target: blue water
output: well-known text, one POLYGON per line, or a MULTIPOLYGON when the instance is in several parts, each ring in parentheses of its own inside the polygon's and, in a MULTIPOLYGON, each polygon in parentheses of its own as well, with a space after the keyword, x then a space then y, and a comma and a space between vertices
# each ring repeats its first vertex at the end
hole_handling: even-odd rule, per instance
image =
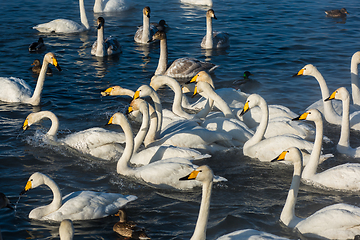
MULTIPOLYGON (((200 43, 205 31, 205 12, 209 8, 182 4, 177 0, 159 1, 134 1, 131 9, 125 12, 108 14, 94 14, 92 10, 94 0, 85 0, 87 16, 92 29, 86 33, 69 35, 41 34, 30 27, 58 18, 66 18, 80 22, 78 0, 51 1, 47 0, 0 1, 2 12, 2 22, 0 30, 0 76, 23 78, 34 88, 36 80, 29 69, 34 59, 38 58, 42 60, 44 53, 32 54, 28 52, 28 45, 42 35, 47 45, 47 51, 55 52, 63 72, 58 72, 53 68, 54 75, 46 79, 40 106, 0 103, 0 189, 15 203, 29 176, 36 171, 46 173, 56 181, 64 194, 79 190, 92 190, 136 195, 139 199, 125 206, 130 218, 146 229, 153 239, 190 239, 198 214, 200 199, 200 189, 187 193, 159 190, 144 186, 118 175, 115 170, 115 163, 105 163, 70 154, 41 143, 33 136, 39 131, 45 132, 49 126, 49 121, 43 121, 24 133, 20 130, 23 122, 29 113, 41 110, 50 110, 58 116, 60 123, 60 136, 97 126, 103 126, 112 114, 127 107, 130 99, 122 97, 101 97, 100 92, 110 86, 117 85, 134 90, 142 84, 148 84, 157 66, 159 51, 158 43, 146 48, 133 42, 133 36, 138 26, 142 24, 142 10, 145 5, 152 7, 151 19, 154 23, 164 18, 172 29, 168 33, 169 60, 187 56, 210 60, 214 63, 220 65, 213 76, 216 88, 233 87, 233 81, 242 78, 243 71, 247 70, 254 74, 252 78, 261 84, 242 88, 244 92, 261 94, 269 104, 282 104, 299 113, 321 97, 319 86, 314 78, 307 76, 292 78, 306 63, 314 64, 324 76, 331 92, 342 85, 350 89, 350 61, 352 54, 358 51, 360 18, 358 1, 329 1, 259 0, 255 1, 233 0, 214 0, 214 9, 218 20, 214 20, 214 29, 229 32, 231 40, 231 47, 221 51, 206 51, 200 48, 200 43), (114 36, 121 42, 123 51, 118 57, 97 58, 90 55, 91 46, 96 39, 95 23, 98 16, 103 16, 106 21, 105 34, 114 36), (346 7, 350 14, 345 21, 325 17, 324 10, 346 7)), ((211 159, 198 163, 209 165, 216 174, 226 177, 228 182, 214 185, 207 235, 207 239, 213 239, 234 230, 252 228, 291 238, 301 238, 299 234, 285 227, 278 221, 290 184, 292 173, 292 166, 264 163, 243 156, 241 151, 236 149, 214 155, 211 159)), ((0 209, 0 227, 4 239, 58 239, 58 224, 29 220, 28 214, 32 208, 51 202, 51 191, 44 186, 30 191, 20 199, 15 211, 0 209)), ((305 217, 327 205, 342 202, 358 205, 358 194, 321 190, 301 185, 296 211, 298 216, 305 217)), ((76 239, 114 239, 118 236, 111 229, 117 218, 112 216, 104 219, 74 223, 76 239)), ((359 161, 335 153, 335 157, 320 166, 322 170, 341 163, 359 161)), ((336 144, 339 136, 339 127, 327 125, 324 133, 336 144)), ((359 146, 359 133, 352 132, 351 142, 359 146)), ((162 91, 162 99, 169 104, 172 94, 162 91)), ((330 151, 334 150, 334 144, 325 147, 330 151)))

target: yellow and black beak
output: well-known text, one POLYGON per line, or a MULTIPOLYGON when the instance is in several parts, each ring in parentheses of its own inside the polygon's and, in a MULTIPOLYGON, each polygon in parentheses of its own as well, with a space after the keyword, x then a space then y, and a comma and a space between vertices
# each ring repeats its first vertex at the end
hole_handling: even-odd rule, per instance
POLYGON ((244 106, 242 112, 241 111, 240 116, 243 116, 248 110, 249 112, 250 107, 249 109, 249 102, 247 101, 244 106))
POLYGON ((132 111, 133 113, 133 109, 134 110, 132 106, 129 106, 127 111, 126 114, 127 115, 131 113, 132 111))
POLYGON ((284 161, 285 159, 285 157, 288 152, 287 150, 285 151, 284 151, 277 157, 270 162, 280 161, 284 161))
POLYGON ((198 89, 197 86, 195 86, 194 91, 194 92, 191 98, 195 97, 198 93, 198 89))
POLYGON ((196 170, 193 171, 188 175, 179 179, 180 180, 195 180, 197 176, 200 171, 196 170))
POLYGON ((136 91, 133 97, 133 100, 136 100, 134 99, 140 98, 140 91, 136 91))
POLYGON ((108 88, 104 91, 101 92, 101 95, 104 96, 110 96, 111 92, 113 89, 111 86, 110 88, 108 88))
POLYGON ((304 69, 303 67, 298 73, 293 75, 293 77, 299 76, 303 75, 304 69))
POLYGON ((337 90, 335 91, 326 99, 324 101, 334 100, 335 98, 335 97, 337 90))
POLYGON ((53 60, 53 63, 52 63, 56 68, 58 71, 62 71, 62 70, 59 65, 56 58, 54 56, 52 60, 53 60))
POLYGON ((21 191, 20 195, 22 195, 32 188, 32 182, 30 181, 28 181, 24 189, 24 190, 21 191))
POLYGON ((113 122, 114 117, 112 116, 108 122, 107 125, 111 125, 113 122))
POLYGON ((26 119, 23 124, 23 128, 22 126, 23 131, 25 131, 30 127, 28 123, 28 119, 26 119))
POLYGON ((291 120, 294 120, 292 121, 297 120, 306 120, 307 117, 309 113, 307 112, 306 112, 301 115, 291 120))

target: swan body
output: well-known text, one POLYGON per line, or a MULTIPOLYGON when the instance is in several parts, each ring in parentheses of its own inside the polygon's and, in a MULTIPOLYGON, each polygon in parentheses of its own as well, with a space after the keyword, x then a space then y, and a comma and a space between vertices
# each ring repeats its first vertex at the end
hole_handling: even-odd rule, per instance
POLYGON ((286 240, 289 238, 285 238, 281 237, 268 233, 252 229, 246 229, 242 230, 238 230, 222 236, 216 239, 219 240, 266 240, 286 240))
POLYGON ((229 36, 228 33, 222 32, 213 31, 212 24, 212 18, 217 19, 216 17, 213 9, 209 9, 206 14, 206 30, 207 28, 206 34, 203 38, 201 43, 201 47, 205 49, 210 49, 225 48, 230 46, 229 36))
MULTIPOLYGON (((330 100, 337 99, 342 101, 343 107, 343 112, 340 137, 339 141, 337 145, 337 151, 343 154, 345 154, 351 157, 356 157, 354 158, 360 157, 360 147, 354 148, 353 149, 350 145, 350 129, 349 114, 350 100, 350 96, 346 88, 342 87, 334 91, 330 96, 330 97, 325 100, 326 102, 330 100)), ((353 113, 353 115, 356 114, 360 117, 360 110, 359 112, 353 113)))
MULTIPOLYGON (((341 104, 338 104, 334 102, 322 101, 329 97, 330 93, 324 78, 323 77, 316 67, 311 64, 308 64, 301 69, 296 75, 309 75, 314 77, 319 83, 322 95, 322 99, 320 101, 316 102, 308 107, 307 109, 315 108, 319 110, 323 114, 326 121, 332 124, 341 125, 341 118, 340 113, 341 115, 342 108, 341 104)), ((351 114, 350 119, 350 124, 351 128, 356 130, 360 130, 360 116, 356 115, 352 116, 351 114)), ((350 110, 351 112, 358 111, 357 109, 352 107, 350 110)))
POLYGON ((10 77, 11 78, 0 77, 0 86, 1 84, 0 93, 0 100, 5 102, 20 103, 24 103, 34 105, 40 105, 41 94, 43 87, 48 66, 49 63, 54 65, 60 72, 61 69, 54 54, 50 52, 44 56, 43 63, 37 82, 35 89, 33 92, 28 84, 23 80, 18 78, 10 77))
POLYGON ((212 63, 208 62, 203 62, 199 60, 194 58, 190 58, 186 57, 177 59, 168 67, 168 59, 167 42, 166 33, 162 31, 157 31, 153 36, 151 41, 160 40, 160 54, 158 66, 155 72, 155 76, 156 75, 160 74, 169 76, 175 78, 191 78, 200 71, 205 70, 211 72, 215 70, 218 66, 212 63))
POLYGON ((347 17, 347 14, 349 14, 345 8, 341 8, 340 10, 337 9, 333 10, 329 10, 325 11, 326 15, 326 16, 336 18, 343 18, 347 17))
POLYGON ((136 32, 134 37, 134 41, 138 43, 148 43, 152 38, 152 37, 158 29, 154 26, 155 25, 150 24, 150 7, 146 6, 143 10, 143 25, 138 28, 136 32))
POLYGON ((181 3, 196 5, 201 5, 208 6, 212 7, 213 3, 213 1, 211 0, 180 0, 181 3))
POLYGON ((24 130, 28 129, 28 127, 44 118, 50 119, 52 123, 50 128, 46 134, 46 138, 50 140, 54 141, 63 145, 69 146, 85 154, 88 154, 101 159, 107 160, 111 160, 116 158, 122 153, 123 149, 119 143, 125 142, 125 136, 121 133, 106 130, 102 128, 92 128, 71 134, 61 139, 57 139, 56 135, 58 130, 59 124, 58 117, 57 119, 56 115, 49 111, 39 111, 41 112, 33 113, 29 114, 24 122, 23 127, 24 130))
POLYGON ((35 52, 42 51, 46 49, 46 44, 45 46, 44 41, 42 37, 39 37, 38 41, 36 42, 31 43, 29 46, 29 52, 35 52))
MULTIPOLYGON (((39 59, 35 59, 33 63, 31 65, 34 67, 31 67, 32 72, 37 75, 39 75, 41 71, 42 66, 40 61, 39 59)), ((50 67, 48 67, 46 72, 46 76, 47 75, 51 76, 52 75, 52 71, 50 67)))
MULTIPOLYGON (((179 181, 180 177, 185 175, 198 167, 190 162, 188 159, 182 158, 177 158, 165 159, 140 167, 130 167, 128 163, 133 153, 134 143, 132 130, 125 116, 120 113, 115 113, 109 121, 109 124, 117 124, 121 126, 126 136, 126 144, 124 152, 118 161, 117 166, 117 172, 122 175, 134 178, 147 185, 157 188, 172 188, 182 190, 188 190, 196 187, 201 186, 201 182, 197 181, 185 182, 179 181)), ((215 177, 219 181, 225 181, 227 180, 221 177, 215 177)))
POLYGON ((121 53, 121 46, 119 42, 115 38, 111 37, 104 39, 104 26, 105 22, 104 18, 100 17, 99 17, 97 21, 98 26, 97 27, 98 31, 97 36, 97 40, 93 43, 91 51, 91 54, 100 57, 121 53))
POLYGON ((111 12, 115 12, 124 11, 128 10, 131 6, 131 2, 129 2, 125 0, 95 0, 94 6, 93 9, 94 13, 111 12))
POLYGON ((243 151, 244 155, 254 158, 257 158, 261 161, 270 161, 276 157, 282 151, 281 149, 287 148, 292 146, 296 146, 302 149, 305 149, 310 152, 313 148, 313 143, 305 140, 295 135, 281 135, 269 138, 263 139, 264 134, 268 125, 268 109, 267 104, 263 98, 256 94, 251 94, 246 102, 241 115, 245 114, 248 110, 255 106, 259 106, 263 113, 262 115, 263 117, 253 137, 244 144, 243 151))
POLYGON ((79 0, 80 16, 81 20, 81 24, 78 23, 71 20, 65 19, 58 19, 51 21, 47 23, 37 25, 32 28, 35 29, 39 31, 39 32, 52 33, 76 33, 86 31, 90 29, 88 22, 87 16, 85 11, 84 0, 79 0))
POLYGON ((106 193, 90 191, 80 191, 71 193, 62 198, 62 195, 58 186, 51 178, 44 174, 37 172, 31 175, 22 193, 22 194, 29 190, 37 187, 41 185, 46 185, 52 190, 54 198, 51 204, 33 209, 29 214, 29 219, 61 221, 65 219, 76 220, 85 220, 101 218, 114 214, 122 207, 129 202, 137 199, 137 197, 132 195, 124 195, 116 193, 106 193))
POLYGON ((60 240, 72 240, 74 235, 74 228, 71 220, 67 219, 65 219, 61 221, 59 229, 60 240))
POLYGON ((300 218, 295 216, 295 207, 300 183, 300 179, 302 167, 302 158, 300 150, 297 148, 292 147, 280 154, 277 160, 281 160, 292 161, 294 166, 294 171, 291 186, 284 206, 280 216, 280 219, 287 227, 297 229, 300 233, 306 237, 314 237, 328 239, 354 239, 355 235, 360 234, 360 208, 355 206, 341 203, 328 206, 319 210, 306 218, 300 218))

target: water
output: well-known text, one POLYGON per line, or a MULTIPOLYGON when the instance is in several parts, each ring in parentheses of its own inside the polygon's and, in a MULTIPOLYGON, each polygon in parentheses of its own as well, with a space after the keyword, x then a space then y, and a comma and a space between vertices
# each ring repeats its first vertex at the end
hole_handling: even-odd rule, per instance
MULTIPOLYGON (((159 47, 156 43, 147 48, 132 42, 137 26, 142 24, 141 15, 142 8, 146 5, 151 6, 153 22, 165 19, 171 28, 168 36, 169 60, 190 55, 203 60, 208 59, 220 66, 213 76, 217 88, 231 87, 233 81, 241 78, 244 71, 249 70, 261 86, 243 88, 250 93, 256 92, 265 98, 269 104, 282 104, 299 113, 321 97, 316 79, 307 76, 296 78, 290 77, 306 64, 313 63, 324 76, 331 92, 341 86, 350 87, 350 61, 352 54, 358 51, 358 38, 359 7, 357 1, 317 1, 271 0, 243 1, 239 0, 215 1, 214 8, 218 21, 214 20, 214 29, 227 31, 231 37, 231 48, 221 51, 206 52, 199 47, 205 31, 205 13, 208 8, 181 4, 178 0, 160 1, 150 0, 146 2, 135 1, 132 9, 126 12, 110 14, 92 14, 93 1, 85 0, 86 10, 92 30, 87 33, 71 35, 43 35, 30 28, 35 25, 58 18, 68 18, 79 22, 78 0, 63 0, 56 3, 48 0, 28 1, 0 1, 3 22, 0 32, 0 74, 5 77, 13 76, 24 79, 34 88, 36 82, 28 68, 35 58, 43 59, 43 54, 30 54, 27 49, 29 44, 42 36, 49 50, 56 54, 63 71, 58 73, 53 67, 54 76, 46 78, 41 105, 37 107, 22 105, 1 103, 0 166, 1 190, 15 203, 29 176, 36 171, 46 173, 56 181, 64 194, 80 190, 92 190, 136 195, 139 199, 126 206, 129 217, 147 229, 152 239, 190 239, 198 214, 200 199, 200 189, 187 193, 152 189, 120 176, 115 172, 115 163, 104 163, 77 156, 41 143, 33 136, 48 129, 49 121, 43 121, 24 133, 20 129, 25 118, 31 112, 42 110, 52 110, 60 119, 60 136, 96 126, 103 126, 112 114, 127 107, 129 99, 122 97, 100 97, 100 92, 110 86, 117 85, 135 90, 142 84, 147 84, 157 66, 159 47), (106 21, 105 34, 115 36, 124 47, 121 56, 101 59, 90 55, 90 48, 96 37, 95 24, 98 16, 103 16, 106 21), (324 10, 345 7, 351 13, 346 22, 325 17, 324 10)), ((292 166, 264 163, 244 157, 237 149, 215 155, 210 159, 198 164, 209 164, 216 174, 226 177, 228 182, 214 185, 207 235, 207 239, 214 239, 224 234, 238 229, 253 228, 296 239, 302 236, 283 226, 278 220, 291 181, 292 166)), ((58 239, 58 224, 29 220, 27 216, 32 208, 49 203, 52 197, 51 192, 45 186, 30 191, 20 199, 15 212, 2 209, 0 216, 0 226, 4 239, 58 239)), ((358 205, 357 194, 320 190, 303 184, 300 188, 296 211, 298 216, 305 217, 327 205, 342 202, 358 205)), ((111 230, 118 217, 109 217, 105 219, 74 223, 76 239, 113 239, 118 237, 111 230)), ((335 153, 336 159, 331 159, 320 166, 322 170, 341 163, 358 161, 335 153)), ((324 133, 336 143, 339 136, 339 127, 327 125, 324 133)), ((359 147, 359 133, 352 132, 351 143, 359 147)), ((169 104, 172 94, 162 91, 162 99, 169 104)), ((334 144, 325 147, 330 151, 334 150, 334 144)))

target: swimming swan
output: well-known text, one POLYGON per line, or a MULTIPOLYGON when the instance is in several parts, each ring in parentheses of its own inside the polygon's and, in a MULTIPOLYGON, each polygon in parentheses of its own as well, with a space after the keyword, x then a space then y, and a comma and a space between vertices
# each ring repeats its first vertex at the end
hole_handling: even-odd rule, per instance
MULTIPOLYGON (((345 87, 341 87, 336 90, 325 100, 326 102, 330 100, 337 99, 342 101, 343 108, 343 112, 340 137, 339 141, 337 145, 337 151, 341 153, 355 158, 360 157, 360 147, 354 148, 353 149, 350 145, 350 133, 349 112, 350 100, 350 96, 348 92, 345 87)), ((360 111, 358 112, 353 113, 353 116, 355 116, 359 117, 360 115, 360 111)))
POLYGON ((121 46, 119 42, 115 38, 111 37, 105 39, 104 36, 104 27, 105 21, 103 17, 99 17, 97 21, 98 26, 97 27, 98 31, 97 32, 97 40, 93 43, 91 51, 91 54, 96 56, 99 57, 107 56, 116 54, 121 53, 121 46))
POLYGON ((0 77, 0 86, 1 84, 0 93, 0 100, 6 102, 20 103, 24 103, 34 105, 40 105, 41 94, 43 87, 49 63, 53 65, 61 72, 61 69, 54 54, 50 52, 44 56, 43 63, 37 82, 35 89, 32 94, 30 86, 23 80, 18 78, 10 77, 11 78, 0 77))
POLYGON ((283 152, 282 152, 276 160, 280 161, 283 160, 292 161, 294 166, 293 176, 291 186, 285 203, 280 216, 280 221, 290 228, 297 229, 300 233, 306 237, 313 237, 331 239, 354 239, 354 236, 360 234, 360 208, 355 206, 341 203, 328 206, 319 210, 313 214, 306 218, 300 218, 295 215, 295 207, 300 183, 300 179, 302 167, 302 156, 300 150, 296 148, 290 148, 283 152))
POLYGON ((319 173, 316 173, 318 167, 321 151, 322 144, 323 126, 322 116, 320 112, 316 109, 310 109, 295 119, 298 120, 305 120, 314 121, 316 128, 316 136, 313 149, 309 161, 304 168, 302 174, 302 179, 304 179, 306 184, 340 190, 360 191, 360 163, 348 163, 336 166, 319 173))
POLYGON ((67 219, 61 221, 59 229, 60 240, 72 240, 74 235, 74 228, 71 220, 67 219))
POLYGON ((42 111, 38 112, 29 114, 24 122, 23 127, 24 131, 28 129, 31 125, 41 120, 41 119, 48 118, 51 122, 51 126, 45 136, 50 140, 62 144, 69 146, 85 154, 88 154, 98 158, 106 160, 110 160, 114 159, 120 155, 123 151, 123 147, 117 143, 125 143, 125 138, 124 134, 116 132, 105 130, 105 129, 96 127, 88 129, 68 135, 65 138, 59 139, 56 137, 59 125, 59 121, 55 114, 49 111, 42 111))
POLYGON ((58 19, 51 21, 47 23, 37 25, 32 28, 35 29, 39 31, 39 32, 52 33, 76 33, 86 31, 90 29, 90 28, 86 14, 85 10, 84 1, 85 0, 79 0, 80 16, 81 20, 81 24, 78 24, 78 23, 71 20, 63 19, 58 19))
POLYGON ((65 219, 76 220, 85 220, 102 218, 116 213, 118 210, 129 202, 137 199, 137 197, 132 195, 124 195, 116 193, 108 193, 89 191, 79 191, 71 193, 62 198, 62 195, 58 186, 51 178, 46 175, 39 172, 36 172, 30 176, 24 190, 20 193, 21 195, 31 189, 44 185, 48 186, 53 191, 53 200, 50 204, 33 209, 29 214, 29 219, 61 221, 65 219))
POLYGON ((160 55, 158 65, 154 75, 160 74, 169 76, 175 78, 191 78, 200 71, 203 70, 210 72, 214 71, 218 66, 210 62, 204 62, 197 60, 199 59, 185 57, 176 59, 168 68, 168 57, 167 42, 166 33, 162 31, 159 31, 155 33, 150 41, 160 40, 160 55))
POLYGON ((131 6, 131 1, 129 2, 125 0, 95 0, 94 6, 93 9, 94 13, 109 12, 115 12, 128 10, 131 6))
MULTIPOLYGON (((132 130, 126 117, 120 113, 116 113, 109 119, 109 124, 117 124, 121 126, 126 136, 126 145, 123 153, 117 164, 117 173, 126 176, 134 178, 140 181, 141 183, 152 186, 156 188, 173 188, 181 190, 188 190, 196 187, 201 186, 201 182, 197 181, 185 182, 179 180, 179 178, 188 174, 198 167, 186 158, 180 158, 182 157, 161 160, 141 167, 132 167, 128 165, 133 153, 134 143, 132 130)), ((216 181, 228 181, 221 177, 216 177, 216 181)))
POLYGON ((205 49, 210 49, 225 48, 230 46, 229 36, 228 33, 222 32, 213 31, 212 22, 212 18, 217 19, 216 17, 213 9, 209 9, 206 14, 206 34, 203 38, 201 43, 201 47, 205 49))
POLYGON ((158 29, 152 24, 150 24, 150 7, 146 6, 143 10, 143 25, 138 28, 134 36, 134 41, 138 43, 145 43, 147 44, 152 38, 152 37, 158 29))
POLYGON ((198 5, 203 5, 212 7, 213 3, 213 1, 211 0, 180 0, 181 3, 189 4, 198 5))

